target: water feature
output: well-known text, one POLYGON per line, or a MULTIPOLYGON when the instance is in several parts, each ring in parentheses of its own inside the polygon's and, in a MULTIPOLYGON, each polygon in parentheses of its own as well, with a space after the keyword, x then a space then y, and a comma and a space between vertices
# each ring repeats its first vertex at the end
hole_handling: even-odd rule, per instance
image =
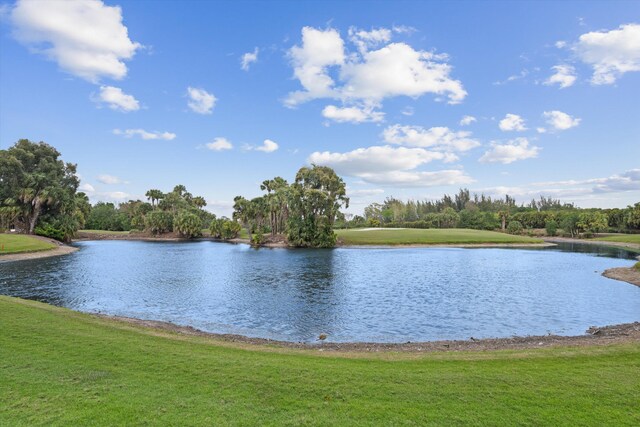
POLYGON ((602 277, 600 273, 607 268, 633 265, 632 255, 624 250, 582 245, 564 245, 542 249, 483 248, 479 249, 443 248, 340 248, 331 250, 261 249, 207 241, 194 242, 88 241, 77 243, 81 250, 65 256, 0 264, 0 294, 37 300, 82 311, 167 321, 216 333, 228 333, 290 341, 314 341, 320 333, 328 333, 328 341, 358 341, 399 342, 547 334, 576 335, 584 333, 589 326, 640 321, 640 287, 602 277))

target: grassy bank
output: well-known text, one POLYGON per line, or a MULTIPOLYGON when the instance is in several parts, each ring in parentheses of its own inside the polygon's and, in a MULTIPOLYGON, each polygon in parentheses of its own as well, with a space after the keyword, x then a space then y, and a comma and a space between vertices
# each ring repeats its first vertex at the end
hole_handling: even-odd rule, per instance
POLYGON ((16 234, 0 234, 0 255, 7 254, 12 254, 43 251, 53 249, 56 247, 54 244, 41 240, 32 236, 16 234))
POLYGON ((533 243, 542 243, 542 240, 489 231, 465 229, 366 229, 336 230, 339 241, 346 245, 400 245, 423 244, 478 244, 533 243))
POLYGON ((636 409, 640 377, 640 346, 636 344, 596 347, 468 353, 343 356, 269 348, 241 348, 215 342, 208 338, 179 336, 98 318, 34 302, 0 296, 0 425, 15 424, 110 425, 133 424, 156 425, 346 425, 436 424, 485 425, 630 425, 640 423, 640 414, 636 409))
POLYGON ((78 230, 79 233, 95 234, 108 235, 127 235, 131 233, 128 231, 120 231, 100 230, 78 230))
POLYGON ((640 234, 627 234, 623 235, 608 236, 596 238, 590 240, 601 241, 614 242, 627 243, 631 243, 640 245, 640 234))

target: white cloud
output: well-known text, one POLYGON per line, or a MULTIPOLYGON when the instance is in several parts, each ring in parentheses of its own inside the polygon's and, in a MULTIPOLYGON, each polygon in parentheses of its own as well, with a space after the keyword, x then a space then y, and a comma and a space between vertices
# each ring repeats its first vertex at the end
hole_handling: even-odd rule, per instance
POLYGON ((492 148, 483 154, 483 156, 478 160, 483 163, 493 163, 498 162, 504 164, 509 164, 513 162, 530 158, 536 158, 541 148, 536 146, 529 146, 529 141, 525 138, 517 138, 504 144, 492 143, 491 146, 492 148))
POLYGON ((358 50, 362 53, 366 52, 371 48, 376 47, 391 40, 391 30, 384 28, 373 29, 368 31, 351 27, 348 31, 349 38, 352 43, 357 46, 358 50))
POLYGON ((114 129, 113 132, 116 135, 120 135, 126 138, 131 138, 136 135, 140 136, 144 140, 171 140, 175 139, 176 135, 175 133, 167 132, 159 132, 157 131, 149 132, 142 129, 125 129, 127 130, 114 129))
POLYGON ((189 99, 188 105, 191 110, 199 114, 211 114, 217 100, 217 98, 211 93, 209 93, 203 89, 199 88, 187 87, 187 94, 190 100, 189 99))
POLYGON ((224 200, 206 199, 207 205, 205 209, 214 213, 220 216, 225 216, 231 218, 233 211, 234 202, 231 200, 224 200))
POLYGON ((527 129, 525 125, 525 120, 518 115, 509 113, 499 122, 499 128, 503 131, 523 131, 527 129))
POLYGON ((334 29, 320 30, 310 27, 303 27, 302 32, 302 46, 292 46, 288 53, 294 70, 294 76, 299 80, 305 91, 292 92, 285 101, 285 105, 292 106, 316 98, 337 97, 338 93, 333 89, 334 81, 327 73, 327 67, 343 64, 345 59, 344 43, 338 32, 334 29))
POLYGON ((546 118, 548 124, 555 130, 566 130, 578 126, 582 119, 573 117, 566 113, 556 110, 551 111, 546 111, 543 113, 543 117, 546 118))
POLYGON ((338 172, 346 175, 357 176, 368 173, 390 172, 396 170, 409 170, 414 169, 423 164, 436 160, 444 160, 446 156, 444 153, 417 148, 412 148, 385 146, 374 146, 366 148, 359 148, 346 153, 318 152, 312 153, 309 158, 310 163, 332 167, 338 172))
POLYGON ((352 190, 349 188, 347 188, 347 195, 351 198, 363 198, 377 195, 385 193, 384 189, 368 189, 352 190))
POLYGON ((473 182, 462 170, 422 171, 414 171, 421 165, 437 160, 447 161, 452 154, 435 151, 431 151, 421 148, 412 148, 385 146, 373 146, 366 148, 360 148, 346 153, 316 152, 312 153, 308 159, 310 163, 332 167, 339 174, 361 178, 363 182, 385 185, 427 186, 461 184, 473 182))
POLYGON ((387 97, 406 96, 416 98, 427 93, 448 97, 450 104, 460 103, 468 94, 463 88, 461 81, 450 79, 451 66, 443 61, 445 56, 423 51, 418 51, 404 43, 392 43, 380 49, 366 52, 360 60, 347 62, 341 67, 340 74, 345 84, 341 91, 343 98, 357 100, 369 100, 377 103, 387 97))
POLYGON ((577 79, 574 66, 561 64, 551 67, 556 72, 548 78, 544 83, 546 85, 551 85, 558 84, 561 89, 569 87, 573 85, 577 79))
POLYGON ((16 39, 33 50, 56 62, 61 69, 71 74, 96 83, 103 77, 121 79, 127 75, 127 68, 124 61, 132 58, 141 45, 129 39, 127 27, 122 24, 122 12, 120 6, 107 6, 100 0, 79 0, 71 1, 51 0, 45 1, 19 0, 11 12, 11 21, 14 27, 13 33, 16 39))
POLYGON ((640 71, 640 24, 631 24, 621 25, 618 29, 607 31, 596 31, 587 33, 580 36, 578 42, 573 45, 572 49, 581 61, 589 65, 594 69, 591 81, 594 85, 612 84, 626 72, 640 71))
POLYGON ((245 71, 249 70, 251 64, 257 62, 258 60, 259 49, 256 47, 253 52, 248 52, 242 55, 241 60, 241 69, 245 71))
POLYGON ((346 52, 344 41, 336 29, 319 30, 311 27, 303 27, 302 32, 302 42, 300 46, 294 46, 288 51, 295 76, 303 87, 301 91, 291 92, 285 100, 285 105, 292 107, 313 99, 328 98, 340 100, 348 104, 377 105, 385 98, 399 96, 407 96, 416 98, 427 93, 431 93, 448 98, 450 103, 457 103, 463 100, 466 94, 461 82, 450 77, 451 66, 446 63, 446 56, 424 51, 415 50, 405 43, 389 43, 391 31, 382 28, 366 31, 353 29, 349 30, 349 38, 357 47, 357 52, 346 52), (368 50, 383 43, 383 46, 375 50, 368 50))
POLYGON ((206 148, 207 148, 213 151, 218 151, 229 150, 233 148, 233 146, 230 141, 229 142, 226 138, 220 137, 216 137, 213 141, 206 144, 205 143, 206 148))
POLYGON ((640 191, 640 169, 631 169, 622 173, 603 178, 595 178, 583 180, 576 180, 541 182, 532 184, 532 186, 557 187, 571 187, 582 186, 590 187, 590 192, 597 193, 625 192, 628 191, 640 191))
POLYGON ((373 184, 400 186, 409 187, 429 187, 433 186, 466 185, 475 181, 461 170, 453 169, 455 170, 425 171, 394 171, 376 174, 365 174, 359 175, 363 180, 373 184))
POLYGON ((122 184, 126 184, 129 182, 124 181, 118 177, 106 174, 102 174, 97 177, 98 181, 104 184, 111 185, 122 184))
POLYGON ((501 81, 497 81, 492 84, 496 85, 502 85, 518 80, 523 79, 529 75, 529 70, 525 69, 524 69, 518 74, 512 75, 506 78, 505 80, 501 81))
POLYGON ((474 117, 469 115, 465 115, 459 122, 460 126, 467 126, 475 122, 477 122, 477 119, 474 117))
POLYGON ((122 112, 138 111, 140 108, 139 102, 134 96, 124 93, 121 88, 110 86, 101 86, 99 94, 96 96, 91 96, 93 101, 99 104, 106 104, 110 109, 122 112))
MULTIPOLYGON (((559 198, 564 202, 581 202, 580 206, 585 207, 585 203, 591 206, 609 207, 616 206, 624 207, 625 203, 622 194, 640 194, 640 169, 634 169, 603 178, 595 178, 580 180, 572 180, 549 182, 537 182, 521 186, 509 187, 503 186, 479 189, 476 192, 483 192, 488 195, 502 197, 507 194, 525 201, 542 196, 559 198), (616 197, 606 197, 615 193, 616 197)), ((627 200, 638 200, 628 196, 627 200)))
POLYGON ((355 106, 351 107, 339 107, 332 105, 328 105, 323 109, 322 114, 325 118, 341 123, 348 122, 354 123, 373 122, 379 122, 384 120, 385 113, 378 111, 374 111, 373 107, 366 107, 360 108, 355 106))
POLYGON ((434 127, 427 129, 417 126, 405 126, 397 124, 388 127, 384 130, 382 135, 384 140, 389 143, 414 147, 431 148, 435 150, 454 151, 466 151, 481 145, 477 140, 470 138, 471 133, 464 131, 453 131, 446 127, 434 127))
POLYGON ((95 188, 90 184, 88 183, 84 183, 86 184, 82 184, 77 188, 81 191, 87 193, 91 193, 95 192, 95 188))
POLYGON ((255 150, 260 151, 267 153, 270 153, 275 151, 278 150, 279 146, 277 143, 269 139, 265 139, 262 146, 256 147, 255 150))
POLYGON ((413 116, 415 112, 413 107, 407 106, 409 107, 405 107, 400 113, 406 116, 413 116))

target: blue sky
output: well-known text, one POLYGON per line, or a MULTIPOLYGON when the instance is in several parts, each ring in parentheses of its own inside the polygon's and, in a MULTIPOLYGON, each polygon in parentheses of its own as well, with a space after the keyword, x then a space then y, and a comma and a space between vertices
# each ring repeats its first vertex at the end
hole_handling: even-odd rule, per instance
POLYGON ((368 204, 388 196, 429 200, 465 187, 494 196, 509 194, 524 202, 543 194, 588 207, 622 207, 640 200, 640 2, 363 2, 301 2, 113 1, 84 0, 69 2, 22 1, 2 4, 0 44, 0 148, 7 148, 20 138, 46 141, 61 150, 64 159, 78 164, 83 187, 93 201, 142 198, 149 187, 168 191, 177 183, 208 199, 210 211, 229 215, 234 195, 258 196, 260 181, 279 175, 291 181, 299 167, 312 162, 332 166, 346 180, 354 214, 368 204))

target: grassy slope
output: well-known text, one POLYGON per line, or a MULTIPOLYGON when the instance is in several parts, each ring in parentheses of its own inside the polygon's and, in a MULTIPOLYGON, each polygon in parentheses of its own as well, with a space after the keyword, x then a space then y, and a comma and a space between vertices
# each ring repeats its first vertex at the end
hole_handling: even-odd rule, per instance
POLYGON ((244 349, 198 337, 187 337, 138 328, 34 302, 0 296, 0 425, 12 424, 112 425, 116 424, 173 425, 346 425, 444 424, 451 425, 638 425, 637 399, 640 388, 640 345, 634 344, 594 348, 568 348, 507 352, 414 355, 377 355, 341 357, 269 348, 244 349))
POLYGON ((29 252, 35 252, 53 249, 56 247, 55 245, 27 235, 13 234, 0 234, 0 255, 5 254, 11 254, 29 252))
POLYGON ((127 235, 131 233, 128 231, 120 231, 100 230, 77 230, 81 233, 96 234, 102 234, 109 235, 107 234, 118 235, 127 235))
POLYGON ((640 234, 629 234, 625 235, 622 235, 602 237, 593 239, 591 240, 604 241, 614 242, 631 243, 640 244, 640 234))
POLYGON ((541 240, 495 232, 478 230, 461 229, 380 229, 363 231, 357 230, 336 230, 339 240, 348 245, 390 245, 413 244, 447 244, 502 243, 541 243, 541 240))

